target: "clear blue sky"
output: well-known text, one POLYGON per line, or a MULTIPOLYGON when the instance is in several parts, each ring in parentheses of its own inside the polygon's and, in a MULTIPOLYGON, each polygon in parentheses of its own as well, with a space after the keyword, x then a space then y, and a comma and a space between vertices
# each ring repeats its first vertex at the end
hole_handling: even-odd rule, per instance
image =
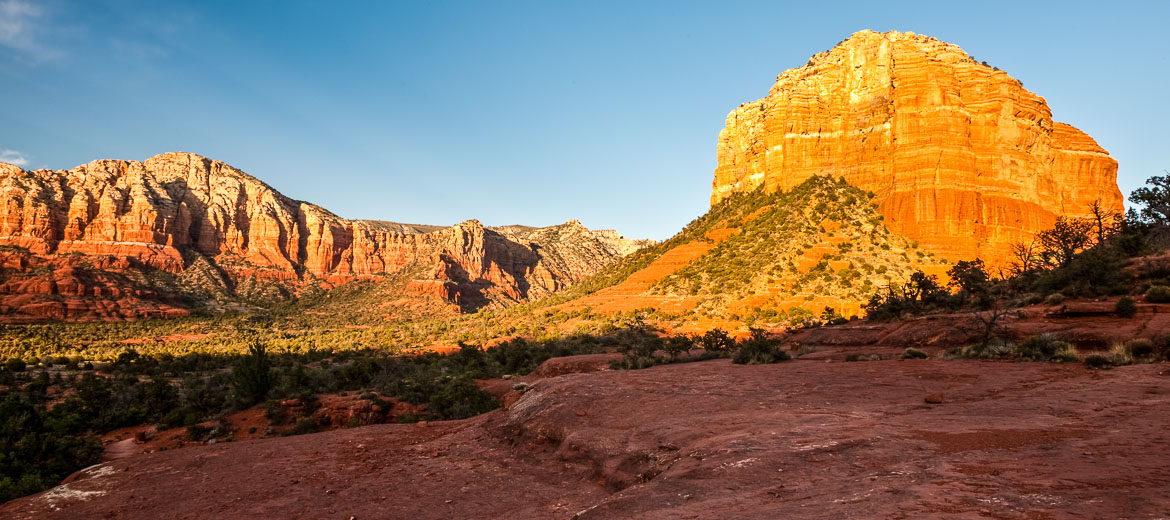
POLYGON ((129 2, 0 0, 0 159, 30 167, 67 168, 99 158, 143 159, 167 151, 189 151, 222 160, 261 178, 290 197, 316 202, 343 216, 445 225, 475 217, 489 224, 549 225, 576 218, 593 228, 615 228, 628 236, 666 238, 706 210, 715 158, 716 137, 732 107, 764 96, 778 74, 861 29, 913 31, 946 40, 1005 70, 1047 99, 1056 118, 1089 132, 1120 161, 1120 184, 1125 193, 1170 166, 1170 42, 1170 2, 1014 2, 911 3, 614 1, 338 2, 129 2))

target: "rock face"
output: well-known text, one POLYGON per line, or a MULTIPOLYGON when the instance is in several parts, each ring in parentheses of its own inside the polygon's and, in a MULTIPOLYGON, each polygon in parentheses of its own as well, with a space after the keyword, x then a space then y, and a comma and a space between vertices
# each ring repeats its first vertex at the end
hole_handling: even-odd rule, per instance
MULTIPOLYGON (((61 255, 122 258, 130 267, 161 270, 180 276, 197 263, 202 273, 222 273, 228 286, 246 279, 283 283, 294 288, 310 280, 333 285, 351 280, 422 271, 424 277, 413 284, 414 292, 442 297, 466 307, 525 300, 561 289, 638 247, 639 242, 624 239, 611 231, 590 231, 575 221, 548 228, 511 227, 496 231, 472 220, 450 227, 427 226, 343 219, 316 205, 287 198, 264 183, 224 163, 193 154, 169 152, 144 161, 100 160, 65 171, 25 171, 13 165, 0 164, 0 242, 14 257, 7 262, 24 265, 61 255)), ((40 294, 32 289, 47 284, 5 283, 9 293, 40 294)), ((8 268, 0 283, 26 270, 8 268)), ((13 312, 0 305, 0 312, 13 312)))
POLYGON ((766 98, 742 105, 730 113, 718 144, 718 163, 713 184, 712 205, 732 194, 764 185, 768 190, 787 190, 813 175, 842 176, 850 183, 877 194, 876 200, 891 230, 916 239, 924 248, 954 259, 980 257, 994 265, 1006 260, 1012 243, 1029 240, 1036 232, 1050 226, 1058 215, 1085 216, 1096 199, 1107 209, 1121 210, 1122 196, 1116 184, 1117 163, 1092 138, 1072 126, 1054 121, 1046 101, 1001 70, 979 63, 956 46, 914 33, 861 31, 830 50, 813 56, 805 66, 781 73, 766 98))

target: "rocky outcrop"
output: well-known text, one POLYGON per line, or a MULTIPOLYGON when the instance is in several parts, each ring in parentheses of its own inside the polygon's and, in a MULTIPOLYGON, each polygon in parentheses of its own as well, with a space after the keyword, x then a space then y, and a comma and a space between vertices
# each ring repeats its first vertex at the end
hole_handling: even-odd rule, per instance
POLYGON ((981 257, 993 265, 1006 260, 1012 243, 1029 240, 1034 233, 1050 226, 1058 215, 1085 216, 1096 199, 1106 208, 1121 210, 1123 200, 1116 183, 1117 163, 1091 137, 1069 125, 1054 121, 1045 100, 999 69, 980 63, 956 46, 914 33, 860 31, 830 50, 813 56, 805 66, 782 73, 766 97, 732 110, 719 137, 712 205, 731 194, 764 186, 770 190, 787 190, 813 175, 843 176, 848 182, 877 194, 876 200, 891 229, 917 240, 923 247, 951 258, 981 257))
MULTIPOLYGON (((105 256, 124 259, 134 266, 180 275, 196 264, 203 273, 220 272, 230 281, 251 280, 282 282, 294 287, 311 279, 333 285, 360 278, 375 278, 423 267, 425 293, 450 299, 466 307, 525 300, 561 289, 637 248, 638 242, 621 238, 611 231, 592 232, 575 221, 547 228, 508 227, 497 231, 472 220, 450 227, 412 225, 379 221, 343 219, 316 205, 287 198, 263 182, 224 163, 189 153, 166 153, 144 161, 100 160, 65 171, 27 170, 0 163, 0 245, 31 256, 60 255, 105 256)), ((12 292, 29 284, 25 282, 6 285, 12 292)), ((7 278, 22 270, 9 269, 7 278)))

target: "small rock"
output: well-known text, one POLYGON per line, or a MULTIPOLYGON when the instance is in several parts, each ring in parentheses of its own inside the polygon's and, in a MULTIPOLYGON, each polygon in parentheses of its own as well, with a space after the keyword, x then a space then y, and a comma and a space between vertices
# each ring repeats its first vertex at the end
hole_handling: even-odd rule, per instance
POLYGON ((577 416, 584 416, 588 413, 587 412, 583 410, 579 410, 575 412, 577 416))
POLYGON ((925 402, 931 404, 940 404, 944 402, 944 398, 943 394, 939 393, 936 393, 925 396, 925 402))

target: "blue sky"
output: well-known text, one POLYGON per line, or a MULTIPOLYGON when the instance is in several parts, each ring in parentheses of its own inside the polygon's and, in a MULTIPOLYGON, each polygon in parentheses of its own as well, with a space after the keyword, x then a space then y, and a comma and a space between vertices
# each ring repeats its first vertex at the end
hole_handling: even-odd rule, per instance
POLYGON ((167 151, 189 151, 222 160, 261 178, 288 196, 321 204, 342 216, 445 225, 476 217, 490 225, 549 225, 576 218, 593 228, 615 228, 628 236, 666 238, 707 209, 717 136, 730 109, 765 95, 777 75, 861 29, 913 31, 946 40, 1005 70, 1047 99, 1056 118, 1089 132, 1120 161, 1120 184, 1125 194, 1170 166, 1170 45, 1165 38, 1170 2, 1000 3, 821 2, 480 1, 476 2, 72 2, 48 0, 0 0, 0 159, 30 168, 67 168, 99 158, 143 159, 167 151))

